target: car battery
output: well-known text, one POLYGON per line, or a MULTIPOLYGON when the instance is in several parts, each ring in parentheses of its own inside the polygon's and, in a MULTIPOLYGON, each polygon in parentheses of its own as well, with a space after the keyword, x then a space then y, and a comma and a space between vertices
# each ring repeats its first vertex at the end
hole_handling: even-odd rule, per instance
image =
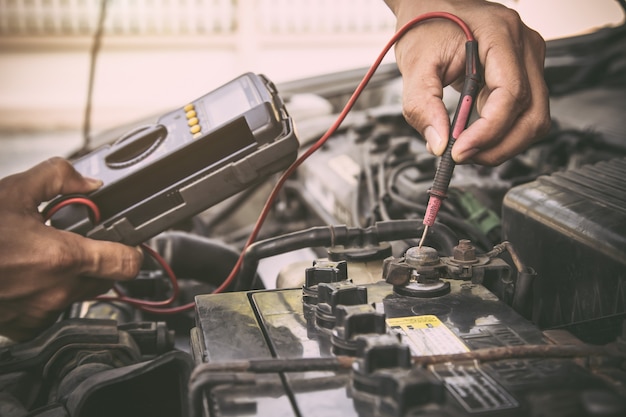
POLYGON ((419 366, 413 360, 494 348, 545 346, 554 342, 483 286, 470 280, 444 279, 393 285, 386 280, 360 285, 357 277, 349 277, 349 265, 342 261, 319 260, 304 271, 305 285, 301 288, 200 295, 196 297, 196 326, 192 331, 192 353, 198 365, 213 364, 216 372, 207 374, 202 410, 196 410, 196 416, 308 416, 312 417, 421 416, 569 416, 625 415, 626 399, 576 359, 532 356, 505 357, 492 361, 462 360, 419 366), (352 358, 350 370, 323 370, 307 368, 306 360, 317 361, 326 358, 352 358), (241 364, 268 360, 275 366, 269 373, 235 372, 241 364), (303 363, 300 369, 293 365, 303 363))

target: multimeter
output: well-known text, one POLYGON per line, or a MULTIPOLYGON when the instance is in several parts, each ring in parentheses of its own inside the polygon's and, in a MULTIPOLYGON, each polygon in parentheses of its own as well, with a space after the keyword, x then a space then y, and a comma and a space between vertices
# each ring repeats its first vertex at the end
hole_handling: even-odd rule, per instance
POLYGON ((71 162, 82 175, 103 180, 103 186, 87 196, 100 210, 100 221, 94 225, 85 211, 75 206, 65 207, 51 218, 51 225, 96 239, 120 242, 130 245, 137 245, 180 222, 288 167, 296 159, 299 146, 292 121, 273 83, 263 75, 246 73, 182 107, 163 115, 153 124, 137 127, 121 137, 114 143, 101 147, 71 162))

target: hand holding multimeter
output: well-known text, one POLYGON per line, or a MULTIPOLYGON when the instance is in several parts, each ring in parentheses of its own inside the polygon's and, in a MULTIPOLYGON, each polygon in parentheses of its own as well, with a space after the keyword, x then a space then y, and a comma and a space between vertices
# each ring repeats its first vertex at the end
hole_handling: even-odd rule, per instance
POLYGON ((115 282, 133 279, 140 271, 143 255, 141 250, 112 242, 94 240, 46 226, 39 212, 39 204, 61 194, 75 193, 81 195, 90 194, 99 188, 100 182, 81 177, 67 160, 60 158, 51 158, 23 172, 0 179, 0 283, 0 334, 16 341, 27 340, 57 320, 60 313, 72 302, 92 298, 110 289, 115 282))
POLYGON ((299 144, 294 132, 293 124, 273 84, 265 76, 247 73, 174 111, 161 116, 155 124, 140 127, 129 132, 113 144, 101 147, 73 162, 74 167, 83 175, 103 180, 103 186, 89 195, 88 199, 98 207, 101 220, 95 224, 88 211, 81 207, 70 207, 52 216, 51 222, 56 227, 72 231, 95 239, 115 241, 133 245, 143 242, 177 223, 202 211, 236 193, 287 167, 295 160, 299 144))

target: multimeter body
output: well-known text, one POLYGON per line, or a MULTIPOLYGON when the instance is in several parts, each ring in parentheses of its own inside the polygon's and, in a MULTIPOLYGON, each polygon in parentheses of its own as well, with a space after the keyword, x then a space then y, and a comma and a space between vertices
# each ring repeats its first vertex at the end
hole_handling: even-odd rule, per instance
POLYGON ((120 242, 130 245, 136 245, 240 191, 289 166, 296 159, 299 145, 292 121, 273 83, 262 75, 246 73, 183 107, 161 116, 154 125, 141 126, 123 136, 111 145, 105 145, 72 162, 74 166, 81 174, 103 180, 103 186, 88 196, 100 209, 101 221, 94 225, 85 211, 75 207, 65 207, 51 218, 52 226, 76 232, 95 239, 120 242))

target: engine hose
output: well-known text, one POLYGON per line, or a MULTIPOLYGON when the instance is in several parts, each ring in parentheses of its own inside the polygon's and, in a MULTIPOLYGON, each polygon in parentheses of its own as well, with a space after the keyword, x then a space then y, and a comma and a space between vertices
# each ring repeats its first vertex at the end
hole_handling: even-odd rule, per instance
MULTIPOLYGON (((377 245, 381 242, 394 241, 419 238, 424 230, 421 220, 402 220, 379 221, 368 228, 354 227, 348 227, 344 225, 326 226, 319 226, 256 242, 248 247, 244 255, 243 264, 236 280, 235 291, 241 291, 251 288, 257 271, 258 263, 261 259, 309 247, 332 247, 338 245, 349 247, 365 247, 377 245)), ((436 223, 426 238, 448 255, 454 246, 458 244, 458 239, 452 230, 443 224, 436 223)))
POLYGON ((169 231, 160 234, 153 239, 151 244, 163 257, 178 276, 197 280, 218 287, 227 276, 237 261, 239 253, 236 249, 225 244, 221 241, 179 231, 169 231))

